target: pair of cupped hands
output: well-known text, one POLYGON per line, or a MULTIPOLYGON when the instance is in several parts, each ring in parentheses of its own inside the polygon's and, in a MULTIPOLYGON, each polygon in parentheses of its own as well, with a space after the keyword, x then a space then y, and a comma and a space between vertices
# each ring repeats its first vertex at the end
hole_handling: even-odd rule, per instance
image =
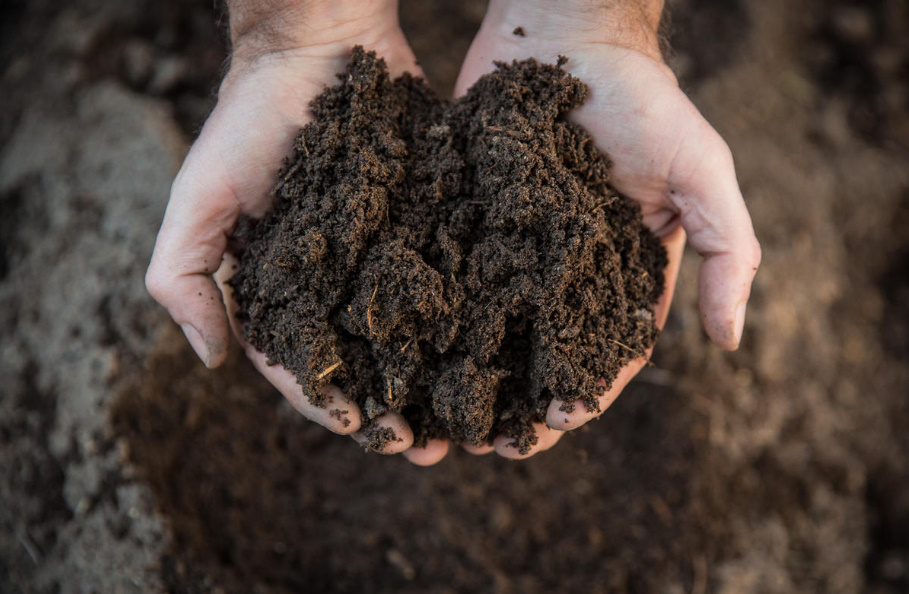
MULTIPOLYGON (((243 340, 226 281, 235 262, 227 246, 240 215, 259 218, 269 209, 276 171, 308 117, 308 103, 343 72, 352 47, 359 44, 385 58, 393 77, 407 71, 419 76, 422 72, 399 26, 396 0, 238 0, 229 4, 232 45, 231 66, 220 88, 218 102, 176 177, 146 280, 150 293, 166 307, 204 363, 212 369, 225 361, 231 328, 257 369, 305 416, 332 431, 363 441, 359 408, 335 386, 325 387, 334 404, 322 409, 309 403, 291 372, 266 363, 266 357, 243 340), (329 414, 335 408, 348 411, 342 418, 329 414)), ((737 182, 730 149, 679 88, 675 77, 661 58, 657 34, 662 2, 565 0, 492 0, 481 28, 466 57, 454 93, 459 96, 498 62, 533 57, 552 64, 560 54, 569 58, 565 68, 591 87, 589 99, 569 117, 584 127, 613 162, 613 187, 641 204, 645 224, 661 238, 669 254, 665 293, 656 308, 656 321, 661 328, 669 309, 686 238, 703 259, 699 275, 699 304, 705 331, 718 346, 732 350, 739 345, 752 281, 760 260, 760 249, 737 182), (520 26, 527 36, 513 33, 520 26)), ((647 361, 641 357, 629 363, 599 398, 600 412, 589 411, 580 402, 568 413, 558 399, 551 403, 544 423, 537 424, 538 444, 522 455, 507 436, 497 436, 487 447, 461 446, 475 455, 493 451, 508 458, 524 458, 552 447, 566 431, 577 428, 606 410, 647 361)), ((401 415, 390 411, 374 422, 393 429, 399 440, 388 443, 384 453, 401 453, 414 464, 429 465, 442 460, 451 446, 446 440, 432 440, 423 448, 412 447, 413 433, 401 415)))

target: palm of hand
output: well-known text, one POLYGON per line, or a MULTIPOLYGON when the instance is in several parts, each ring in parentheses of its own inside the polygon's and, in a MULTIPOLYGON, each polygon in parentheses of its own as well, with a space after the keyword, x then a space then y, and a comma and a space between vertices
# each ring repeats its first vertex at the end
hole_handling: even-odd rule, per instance
MULTIPOLYGON (((307 401, 293 374, 279 366, 268 366, 264 355, 243 341, 243 334, 235 318, 230 286, 225 284, 236 261, 226 249, 239 216, 261 217, 271 206, 271 190, 275 177, 275 167, 289 152, 296 134, 307 122, 309 101, 335 80, 336 73, 342 71, 352 42, 340 45, 335 53, 321 48, 319 56, 294 50, 266 56, 254 62, 233 69, 221 86, 218 103, 195 142, 173 184, 170 200, 147 277, 148 289, 182 327, 192 345, 209 367, 216 367, 225 359, 230 327, 259 371, 306 417, 337 433, 358 435, 362 420, 357 406, 331 385, 325 389, 331 405, 320 409, 307 401)), ((415 60, 401 33, 385 36, 378 50, 386 56, 392 72, 413 71, 415 60)), ((413 435, 401 416, 391 413, 377 420, 378 425, 392 427, 401 440, 388 446, 389 454, 410 447, 413 435)))
MULTIPOLYGON (((569 116, 591 134, 599 147, 613 162, 613 186, 641 204, 645 224, 663 240, 671 261, 666 271, 666 290, 656 308, 656 321, 661 328, 666 319, 688 231, 695 248, 705 257, 700 280, 701 308, 705 326, 712 339, 724 348, 736 348, 751 280, 761 257, 737 184, 730 151, 718 133, 707 123, 677 85, 676 79, 665 64, 638 51, 601 43, 573 43, 528 39, 485 29, 478 34, 466 58, 456 88, 456 95, 463 94, 477 78, 493 69, 493 61, 509 61, 531 57, 554 63, 561 54, 569 58, 566 69, 586 83, 592 91, 586 103, 569 116), (731 228, 743 233, 730 235, 727 230, 731 228)), ((545 423, 536 425, 539 443, 523 457, 511 445, 511 440, 500 435, 494 441, 495 452, 512 459, 529 456, 552 447, 566 431, 576 428, 604 412, 647 361, 641 357, 625 366, 611 388, 600 397, 600 413, 589 412, 578 401, 572 413, 563 411, 562 401, 552 400, 545 423)))
MULTIPOLYGON (((568 70, 589 85, 592 93, 585 105, 570 116, 590 132, 601 150, 612 158, 614 187, 641 204, 646 224, 662 238, 670 255, 666 291, 656 309, 657 324, 662 325, 669 307, 687 231, 693 245, 705 258, 700 280, 701 308, 708 334, 720 345, 731 349, 737 345, 750 284, 761 255, 735 177, 730 150, 679 89, 665 64, 638 52, 605 44, 515 37, 483 26, 465 61, 457 87, 458 95, 493 66, 493 60, 507 61, 532 57, 554 63, 560 53, 569 57, 568 70)), ((149 290, 169 311, 208 366, 215 367, 223 361, 229 339, 228 321, 239 339, 230 288, 224 284, 234 262, 227 250, 228 239, 240 215, 259 217, 269 209, 275 166, 289 152, 294 137, 307 120, 306 104, 343 69, 350 47, 359 43, 384 55, 394 76, 405 70, 419 74, 414 58, 400 30, 379 27, 329 45, 279 52, 232 69, 222 86, 219 101, 176 178, 147 279, 149 290)), ((333 403, 324 409, 310 405, 290 371, 266 365, 266 356, 244 343, 247 354, 262 374, 303 414, 334 432, 358 435, 361 420, 358 408, 335 387, 328 386, 325 393, 333 403)), ((425 448, 411 448, 413 434, 400 414, 389 413, 377 419, 379 426, 392 428, 400 440, 386 448, 385 453, 401 452, 415 464, 432 464, 444 458, 449 444, 436 439, 425 448)), ((577 405, 572 413, 561 412, 561 401, 552 401, 545 424, 536 426, 539 440, 529 456, 553 446, 566 430, 576 428, 596 416, 577 405)), ((646 361, 642 358, 629 363, 600 400, 600 410, 605 410, 646 361)), ((474 453, 497 452, 505 457, 521 458, 509 439, 499 435, 491 447, 464 447, 474 453)))

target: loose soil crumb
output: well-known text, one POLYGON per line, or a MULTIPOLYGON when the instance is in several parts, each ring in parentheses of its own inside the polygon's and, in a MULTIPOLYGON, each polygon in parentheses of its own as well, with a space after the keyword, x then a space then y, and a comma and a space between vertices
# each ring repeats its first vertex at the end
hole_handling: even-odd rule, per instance
POLYGON ((371 424, 361 431, 363 439, 361 444, 366 451, 383 452, 389 443, 403 440, 398 437, 393 429, 388 427, 382 427, 376 424, 371 424))
POLYGON ((518 26, 513 30, 513 34, 520 37, 525 37, 526 35, 524 28, 520 26, 518 26))
POLYGON ((351 422, 346 416, 349 412, 349 410, 341 410, 336 408, 329 411, 329 416, 337 420, 342 422, 343 426, 346 427, 350 426, 351 422))
POLYGON ((644 227, 638 206, 609 186, 610 164, 583 129, 564 118, 585 100, 587 87, 560 67, 529 60, 503 65, 479 80, 464 97, 451 103, 440 100, 423 81, 408 74, 391 81, 383 60, 356 47, 340 83, 312 101, 313 121, 302 130, 275 188, 276 206, 263 220, 246 225, 237 233, 246 245, 233 284, 249 342, 295 374, 313 404, 325 406, 320 386, 335 382, 363 409, 367 431, 371 420, 389 410, 400 411, 413 428, 417 446, 439 436, 480 446, 499 434, 510 435, 524 452, 537 440, 530 423, 542 420, 553 396, 568 403, 581 398, 589 409, 597 409, 596 396, 612 383, 620 367, 652 346, 657 336, 652 309, 663 290, 666 255, 658 239, 644 227))

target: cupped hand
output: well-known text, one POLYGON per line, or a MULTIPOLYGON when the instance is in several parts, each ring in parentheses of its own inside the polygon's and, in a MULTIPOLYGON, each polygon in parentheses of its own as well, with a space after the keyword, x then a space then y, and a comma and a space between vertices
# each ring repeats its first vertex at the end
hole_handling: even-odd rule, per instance
MULTIPOLYGON (((614 163, 613 180, 616 189, 640 202, 647 225, 663 239, 670 256, 665 292, 656 309, 658 325, 664 324, 687 232, 693 246, 705 258, 700 275, 700 306, 709 336, 723 348, 735 348, 740 341, 745 305, 761 254, 736 181, 730 150, 679 89, 648 36, 648 27, 628 27, 628 22, 592 19, 560 5, 559 15, 548 14, 545 2, 494 0, 467 57, 456 88, 461 95, 478 77, 493 69, 493 61, 533 57, 553 63, 560 54, 570 57, 566 68, 591 87, 590 99, 570 116, 586 128, 614 163), (511 33, 520 25, 528 35, 522 38, 511 33)), ((229 340, 228 311, 234 311, 225 282, 234 268, 226 248, 239 216, 261 217, 268 210, 276 165, 289 152, 295 135, 308 120, 307 104, 342 70, 353 45, 360 44, 384 56, 394 76, 405 70, 420 72, 398 26, 393 1, 362 4, 318 2, 297 29, 283 29, 271 19, 262 26, 237 27, 231 18, 235 51, 231 69, 221 86, 218 103, 177 176, 146 280, 151 294, 167 308, 205 364, 214 368, 224 361, 229 340), (212 276, 215 272, 227 303, 212 276), (292 30, 302 34, 274 34, 292 30)), ((267 366, 265 356, 244 342, 242 332, 235 332, 258 370, 304 415, 335 432, 357 435, 362 419, 356 405, 331 385, 325 389, 331 401, 324 409, 309 404, 292 374, 279 366, 267 366)), ((537 425, 538 443, 527 455, 520 455, 507 437, 497 436, 491 446, 464 448, 476 455, 495 451, 509 458, 527 457, 553 446, 563 434, 597 416, 578 405, 570 414, 554 399, 544 424, 537 425)), ((393 429, 400 440, 386 448, 386 453, 402 452, 413 463, 425 465, 441 461, 450 447, 445 440, 432 440, 423 448, 411 448, 413 434, 401 416, 391 412, 377 421, 393 429)), ((647 360, 641 358, 631 362, 599 400, 604 411, 647 360)))
MULTIPOLYGON (((216 106, 188 154, 172 186, 170 199, 146 278, 148 290, 182 328, 194 350, 208 367, 215 368, 225 360, 230 335, 229 316, 238 339, 255 366, 303 415, 333 431, 360 438, 361 416, 358 407, 333 385, 325 387, 328 404, 323 409, 310 404, 292 373, 280 366, 267 366, 265 356, 243 340, 243 333, 232 314, 231 292, 225 282, 235 267, 226 249, 240 215, 259 218, 269 209, 278 166, 291 149, 294 138, 310 117, 308 103, 343 71, 353 45, 375 50, 386 59, 393 76, 405 71, 420 72, 398 24, 394 1, 363 3, 311 3, 302 21, 294 10, 262 16, 244 13, 242 7, 231 18, 234 50, 231 67, 220 88, 216 106)), ((389 413, 376 420, 379 425, 393 428, 399 440, 388 445, 384 453, 399 453, 412 445, 413 434, 400 414, 389 413)))
MULTIPOLYGON (((760 250, 737 180, 729 147, 679 88, 675 77, 661 58, 656 35, 661 3, 615 2, 613 12, 584 1, 559 3, 559 10, 542 0, 492 0, 487 16, 465 59, 456 87, 455 95, 462 95, 482 75, 494 69, 494 62, 533 58, 553 64, 561 55, 569 58, 564 68, 590 86, 590 94, 584 105, 569 116, 591 134, 599 149, 613 161, 612 182, 616 190, 640 203, 646 225, 663 241, 669 256, 664 294, 655 308, 656 323, 662 328, 668 313, 686 239, 703 258, 699 275, 699 304, 705 332, 719 347, 733 351, 739 346, 751 284, 760 261, 760 250), (621 5, 635 9, 621 12, 621 5), (652 11, 640 6, 657 6, 652 11)), ((473 454, 495 452, 508 458, 525 458, 552 447, 566 431, 577 428, 604 412, 648 360, 643 357, 629 362, 599 398, 599 411, 589 411, 580 400, 567 407, 559 399, 552 400, 544 423, 536 424, 538 442, 527 454, 520 454, 510 438, 498 435, 488 447, 464 447, 473 454)))

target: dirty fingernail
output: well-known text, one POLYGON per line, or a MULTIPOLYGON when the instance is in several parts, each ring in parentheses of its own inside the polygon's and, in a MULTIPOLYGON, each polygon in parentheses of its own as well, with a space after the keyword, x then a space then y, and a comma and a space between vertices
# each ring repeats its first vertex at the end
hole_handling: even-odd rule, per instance
POLYGON ((208 367, 211 358, 211 354, 206 343, 201 334, 195 327, 188 323, 186 324, 182 324, 181 327, 187 339, 196 353, 205 365, 208 367))
POLYGON ((735 317, 735 344, 737 348, 741 341, 743 333, 746 312, 747 302, 741 302, 738 306, 735 317))

